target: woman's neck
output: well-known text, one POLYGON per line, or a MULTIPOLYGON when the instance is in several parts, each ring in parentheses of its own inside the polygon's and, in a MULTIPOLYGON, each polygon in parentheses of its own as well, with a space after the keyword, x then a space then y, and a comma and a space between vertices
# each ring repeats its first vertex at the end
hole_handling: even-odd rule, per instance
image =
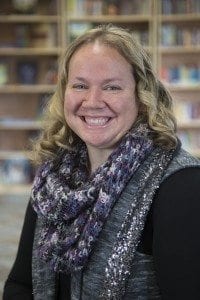
POLYGON ((100 149, 94 148, 90 146, 87 146, 89 159, 90 165, 90 172, 91 174, 101 165, 107 160, 109 156, 113 151, 113 149, 100 149))

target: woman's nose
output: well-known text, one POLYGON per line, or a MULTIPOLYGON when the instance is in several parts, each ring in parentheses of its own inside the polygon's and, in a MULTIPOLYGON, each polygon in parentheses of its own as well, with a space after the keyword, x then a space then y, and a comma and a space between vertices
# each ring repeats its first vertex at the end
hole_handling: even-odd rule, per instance
POLYGON ((85 93, 82 105, 85 106, 83 107, 101 108, 105 106, 102 95, 102 91, 96 88, 94 89, 93 90, 92 88, 88 90, 87 93, 85 93))

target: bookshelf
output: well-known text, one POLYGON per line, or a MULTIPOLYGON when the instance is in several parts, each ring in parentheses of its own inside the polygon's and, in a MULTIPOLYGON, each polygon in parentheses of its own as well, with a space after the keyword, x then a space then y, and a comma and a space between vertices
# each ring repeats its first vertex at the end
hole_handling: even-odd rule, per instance
POLYGON ((154 4, 155 0, 146 0, 142 1, 136 0, 129 1, 125 0, 112 1, 98 0, 91 1, 83 0, 81 1, 66 1, 63 10, 69 12, 63 18, 63 22, 65 27, 64 42, 65 45, 74 39, 78 35, 91 28, 100 24, 106 24, 111 23, 122 27, 129 28, 130 30, 138 40, 146 49, 151 56, 155 66, 156 64, 156 60, 154 48, 155 47, 154 34, 154 15, 155 11, 154 4))
POLYGON ((182 0, 178 1, 170 0, 163 0, 159 2, 159 12, 157 16, 158 32, 158 57, 159 75, 168 87, 174 99, 174 107, 178 122, 178 132, 183 145, 187 150, 197 156, 200 156, 200 78, 200 2, 197 0, 182 0))
POLYGON ((36 1, 34 6, 25 11, 20 10, 13 5, 14 0, 2 0, 0 7, 0 23, 1 27, 0 46, 0 189, 0 195, 15 194, 25 194, 29 191, 33 173, 31 166, 27 164, 28 141, 39 134, 42 110, 49 97, 54 92, 57 76, 57 61, 68 43, 81 33, 90 28, 99 24, 112 23, 130 29, 138 40, 143 44, 152 59, 154 68, 168 87, 175 100, 175 111, 178 118, 179 134, 185 148, 195 155, 200 156, 200 77, 199 72, 200 64, 199 60, 200 48, 199 34, 200 9, 198 5, 199 0, 182 0, 178 1, 170 0, 117 0, 113 1, 97 0, 46 0, 36 1), (10 181, 4 178, 12 169, 15 174, 21 175, 21 183, 14 178, 10 181), (22 177, 29 170, 27 178, 22 177), (21 171, 18 163, 21 162, 21 171))
POLYGON ((2 0, 0 7, 0 24, 1 28, 0 45, 0 152, 0 196, 12 194, 17 195, 29 193, 31 184, 33 177, 33 169, 27 158, 29 139, 34 139, 37 135, 41 127, 40 120, 43 107, 48 99, 55 89, 55 85, 57 76, 57 62, 62 50, 61 31, 61 1, 57 0, 24 1, 28 3, 34 2, 34 5, 25 8, 16 6, 17 1, 9 0, 2 0))

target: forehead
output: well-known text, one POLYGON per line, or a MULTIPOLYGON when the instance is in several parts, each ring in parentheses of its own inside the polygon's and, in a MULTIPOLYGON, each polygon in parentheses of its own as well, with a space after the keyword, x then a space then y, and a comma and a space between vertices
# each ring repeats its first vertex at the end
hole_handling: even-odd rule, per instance
POLYGON ((132 67, 130 63, 121 55, 117 49, 108 45, 106 45, 98 41, 95 41, 95 42, 83 45, 78 49, 75 52, 72 56, 69 62, 69 69, 76 66, 79 68, 83 67, 96 66, 100 68, 101 69, 106 67, 107 66, 108 68, 112 66, 112 68, 127 68, 131 70, 132 72, 132 67))

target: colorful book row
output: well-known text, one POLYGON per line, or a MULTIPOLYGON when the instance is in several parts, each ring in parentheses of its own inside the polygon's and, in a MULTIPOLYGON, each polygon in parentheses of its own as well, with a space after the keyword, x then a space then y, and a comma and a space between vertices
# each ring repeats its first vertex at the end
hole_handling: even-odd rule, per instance
POLYGON ((184 101, 174 101, 174 111, 177 118, 180 122, 189 122, 195 120, 200 120, 200 101, 188 101, 182 100, 184 101))
POLYGON ((141 14, 147 14, 149 13, 150 3, 152 1, 146 0, 141 1, 139 0, 131 0, 133 1, 125 0, 116 1, 96 0, 70 0, 72 1, 67 1, 67 4, 69 15, 74 16, 95 15, 120 15, 141 14))
POLYGON ((198 0, 162 0, 162 14, 179 14, 192 13, 196 13, 200 12, 200 1, 198 0))
POLYGON ((196 46, 200 45, 200 26, 199 28, 195 26, 191 27, 181 27, 181 28, 175 25, 171 24, 167 25, 163 25, 161 29, 161 45, 164 46, 196 46))
POLYGON ((193 64, 187 65, 184 64, 180 65, 167 67, 167 66, 161 68, 161 73, 160 71, 161 79, 164 81, 170 83, 183 84, 187 85, 193 84, 197 85, 200 84, 200 65, 193 64))
MULTIPOLYGON (((87 31, 88 30, 94 27, 94 24, 90 22, 78 22, 80 23, 72 22, 74 23, 70 23, 69 28, 70 41, 72 41, 80 35, 87 31)), ((140 43, 145 46, 147 46, 149 43, 149 34, 147 29, 145 28, 138 30, 130 28, 130 30, 134 36, 138 41, 140 43)))
POLYGON ((29 162, 26 158, 12 158, 14 159, 10 159, 0 160, 0 184, 28 184, 32 182, 33 176, 33 170, 29 162))

